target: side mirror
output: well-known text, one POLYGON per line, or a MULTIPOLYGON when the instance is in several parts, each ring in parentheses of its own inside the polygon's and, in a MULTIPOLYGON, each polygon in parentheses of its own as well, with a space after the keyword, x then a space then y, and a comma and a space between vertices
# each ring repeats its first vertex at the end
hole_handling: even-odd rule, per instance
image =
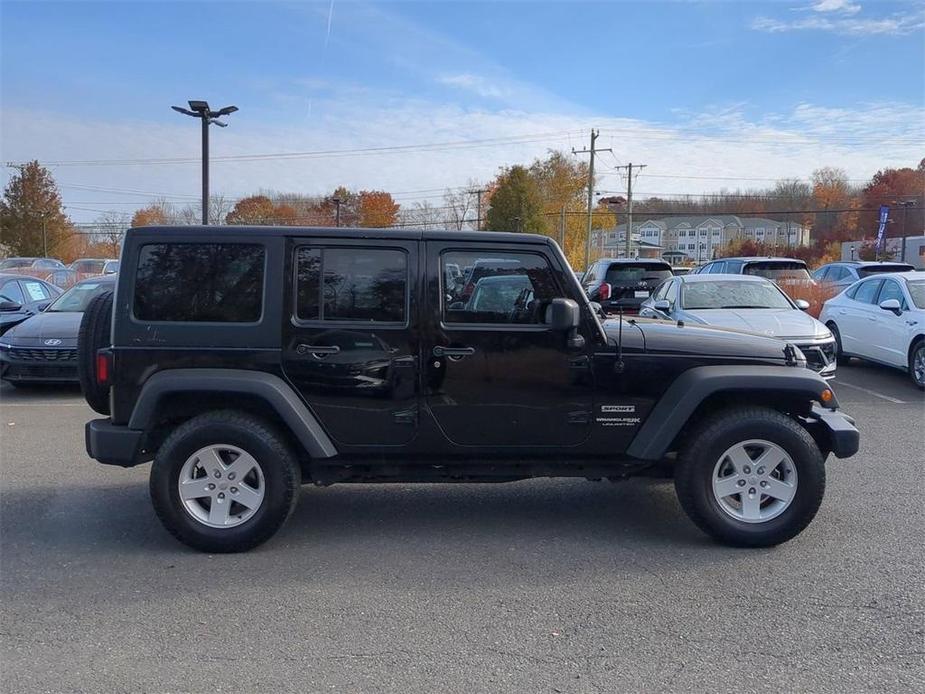
POLYGON ((796 299, 794 303, 799 310, 805 311, 810 308, 810 303, 803 299, 796 299))
POLYGON ((670 312, 671 305, 669 301, 664 299, 660 299, 655 301, 652 305, 654 309, 660 312, 666 313, 670 312))
POLYGON ((546 310, 544 322, 554 330, 571 330, 577 328, 580 324, 580 313, 578 304, 574 300, 563 298, 556 298, 551 301, 546 310))
POLYGON ((589 304, 590 308, 598 315, 604 317, 603 306, 599 303, 594 301, 590 301, 589 304))
POLYGON ((886 299, 879 304, 879 307, 884 310, 890 311, 898 315, 902 313, 901 309, 901 305, 898 299, 886 299))
POLYGON ((13 312, 18 311, 22 309, 22 305, 14 301, 2 301, 0 304, 0 311, 9 312, 13 312))
POLYGON ((37 309, 40 313, 41 312, 45 311, 51 303, 51 301, 47 301, 37 305, 37 309))

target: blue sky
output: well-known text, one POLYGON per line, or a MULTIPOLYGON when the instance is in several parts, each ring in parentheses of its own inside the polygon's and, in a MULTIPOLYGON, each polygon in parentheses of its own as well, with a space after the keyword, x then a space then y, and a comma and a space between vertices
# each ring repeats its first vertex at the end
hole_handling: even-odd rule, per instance
POLYGON ((324 159, 216 163, 213 189, 234 196, 259 188, 318 193, 340 184, 404 191, 465 184, 470 178, 485 180, 501 165, 527 160, 549 149, 582 145, 588 127, 599 126, 616 163, 644 160, 664 177, 650 186, 650 192, 699 192, 762 177, 806 176, 819 162, 842 166, 859 179, 886 165, 914 164, 924 155, 925 3, 855 2, 851 0, 795 0, 791 2, 426 3, 2 2, 0 105, 3 159, 61 161, 54 169, 68 203, 84 203, 74 216, 90 217, 96 209, 125 209, 137 200, 110 192, 119 188, 182 197, 196 193, 194 164, 145 166, 76 166, 69 161, 196 156, 198 148, 195 126, 167 108, 191 98, 207 98, 214 107, 234 102, 241 109, 213 139, 215 156, 401 145, 550 134, 548 140, 451 151, 324 159), (75 186, 102 188, 89 198, 75 186))

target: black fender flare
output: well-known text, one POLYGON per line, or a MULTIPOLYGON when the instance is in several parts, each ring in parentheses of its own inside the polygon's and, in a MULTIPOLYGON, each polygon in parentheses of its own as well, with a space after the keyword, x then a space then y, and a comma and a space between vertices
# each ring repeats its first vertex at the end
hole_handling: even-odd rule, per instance
MULTIPOLYGON (((780 366, 745 365, 695 367, 683 372, 666 391, 653 408, 628 447, 627 454, 635 458, 647 460, 660 460, 668 451, 671 444, 702 402, 716 393, 772 393, 804 396, 810 402, 821 403, 820 394, 829 388, 827 382, 814 372, 804 368, 780 366)), ((834 409, 838 406, 834 394, 825 406, 834 409)))
MULTIPOLYGON (((236 393, 254 396, 266 402, 286 425, 312 458, 330 458, 337 455, 337 450, 318 420, 303 402, 289 384, 277 375, 265 372, 231 369, 190 368, 165 370, 156 373, 147 380, 142 388, 128 424, 130 430, 147 431, 153 423, 161 400, 165 395, 187 392, 218 392, 231 395, 236 393)), ((230 397, 229 409, 235 405, 230 397)))

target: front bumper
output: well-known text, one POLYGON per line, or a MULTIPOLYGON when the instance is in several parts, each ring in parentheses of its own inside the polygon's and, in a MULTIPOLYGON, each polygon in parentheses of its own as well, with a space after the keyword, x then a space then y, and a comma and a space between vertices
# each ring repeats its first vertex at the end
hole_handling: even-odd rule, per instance
POLYGON ((145 461, 142 455, 142 443, 144 436, 144 432, 130 429, 126 426, 114 425, 109 418, 92 420, 85 425, 85 442, 88 455, 103 464, 125 467, 132 467, 145 461))
POLYGON ((35 348, 3 345, 0 349, 0 378, 12 382, 65 382, 74 383, 78 382, 76 349, 72 347, 58 348, 35 348))
POLYGON ((851 417, 844 413, 823 408, 819 406, 814 406, 810 415, 805 418, 806 426, 821 448, 832 453, 838 458, 847 458, 856 454, 859 449, 859 432, 855 425, 855 420, 851 417))

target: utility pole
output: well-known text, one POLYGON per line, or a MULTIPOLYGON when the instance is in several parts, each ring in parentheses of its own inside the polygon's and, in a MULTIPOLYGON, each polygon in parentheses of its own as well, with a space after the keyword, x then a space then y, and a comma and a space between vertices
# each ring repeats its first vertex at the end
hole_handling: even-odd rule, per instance
POLYGON ((631 252, 632 222, 633 214, 633 202, 632 193, 633 173, 634 165, 639 171, 648 165, 628 163, 627 165, 614 167, 616 170, 627 168, 627 218, 625 240, 625 257, 629 260, 631 252))
POLYGON ((335 226, 339 228, 340 226, 340 207, 343 200, 339 197, 335 197, 331 199, 335 206, 335 226))
POLYGON ((564 251, 565 246, 566 230, 566 214, 567 202, 563 204, 560 213, 559 240, 560 249, 561 247, 564 251))
POLYGON ((221 122, 218 118, 230 115, 239 109, 235 106, 228 106, 213 112, 206 101, 198 100, 189 100, 189 109, 177 106, 170 107, 175 111, 201 120, 202 136, 202 225, 209 225, 209 125, 213 124, 222 127, 227 127, 227 123, 221 122))
POLYGON ((48 258, 47 237, 47 217, 49 213, 48 211, 42 211, 41 216, 42 220, 43 242, 43 257, 48 258))
POLYGON ((478 189, 470 192, 470 194, 477 194, 477 210, 476 231, 481 230, 482 210, 482 195, 489 191, 486 189, 478 189))
POLYGON ((593 201, 594 193, 594 171, 595 153, 604 151, 613 152, 611 148, 601 149, 595 149, 595 143, 599 135, 599 131, 591 130, 590 149, 578 150, 572 149, 572 154, 590 154, 589 174, 588 183, 588 201, 585 258, 585 271, 590 266, 592 227, 593 201))

